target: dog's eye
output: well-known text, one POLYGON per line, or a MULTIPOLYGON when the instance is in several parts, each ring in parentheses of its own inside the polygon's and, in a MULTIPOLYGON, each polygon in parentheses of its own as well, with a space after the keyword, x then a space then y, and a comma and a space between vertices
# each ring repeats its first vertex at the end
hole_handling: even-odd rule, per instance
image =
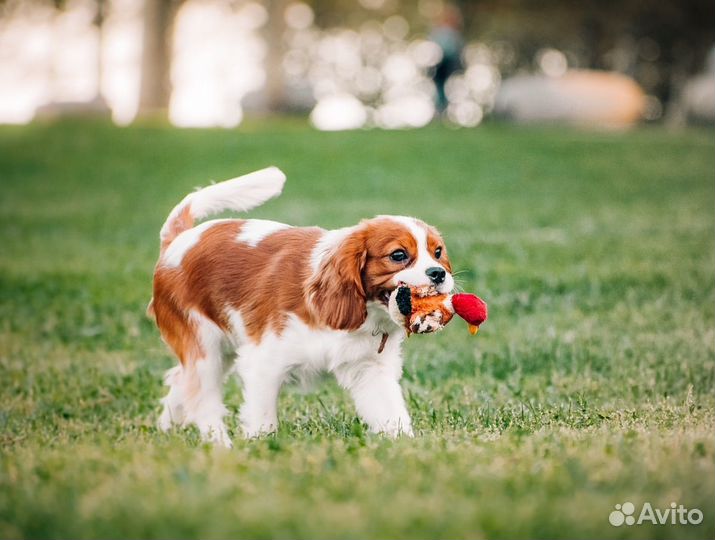
POLYGON ((405 250, 400 249, 393 251, 389 256, 392 261, 397 262, 402 262, 406 261, 409 257, 405 250))
POLYGON ((434 253, 435 258, 438 259, 441 257, 442 253, 442 247, 437 247, 434 253))

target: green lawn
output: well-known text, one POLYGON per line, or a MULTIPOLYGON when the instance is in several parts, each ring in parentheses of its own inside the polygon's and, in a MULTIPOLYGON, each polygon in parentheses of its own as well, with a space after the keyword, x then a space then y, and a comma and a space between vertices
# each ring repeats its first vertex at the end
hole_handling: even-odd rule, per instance
POLYGON ((429 129, 400 132, 317 133, 294 121, 248 124, 235 131, 184 131, 152 126, 123 128, 83 122, 0 128, 0 538, 575 538, 714 538, 715 530, 715 141, 712 130, 677 132, 649 128, 626 133, 596 133, 490 125, 472 130, 429 129), (226 396, 236 447, 230 452, 201 445, 194 429, 163 434, 154 429, 163 372, 174 362, 145 314, 161 225, 171 207, 193 187, 271 165, 283 167, 289 179, 283 195, 251 214, 301 225, 342 226, 379 213, 416 214, 442 230, 463 287, 488 301, 491 317, 475 339, 458 320, 439 335, 416 336, 407 341, 404 387, 417 432, 415 440, 388 440, 365 433, 348 398, 328 379, 307 395, 288 387, 281 396, 279 434, 247 442, 239 439, 235 416, 241 401, 240 388, 231 381, 226 396), (705 513, 701 525, 609 525, 608 514, 624 501, 667 509, 672 501, 705 513))

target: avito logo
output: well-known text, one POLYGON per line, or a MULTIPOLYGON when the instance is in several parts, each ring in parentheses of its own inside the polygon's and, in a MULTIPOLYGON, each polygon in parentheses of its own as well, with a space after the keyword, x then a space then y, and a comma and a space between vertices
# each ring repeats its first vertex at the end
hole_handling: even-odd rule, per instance
POLYGON ((634 504, 630 502, 625 502, 622 504, 616 504, 613 511, 609 515, 609 521, 611 525, 618 527, 624 525, 639 525, 643 523, 650 523, 655 525, 678 524, 684 525, 688 524, 697 525, 703 521, 703 514, 701 510, 696 508, 692 509, 688 509, 681 505, 672 502, 669 508, 663 509, 655 508, 648 502, 644 503, 639 513, 637 518, 635 517, 636 509, 634 504))

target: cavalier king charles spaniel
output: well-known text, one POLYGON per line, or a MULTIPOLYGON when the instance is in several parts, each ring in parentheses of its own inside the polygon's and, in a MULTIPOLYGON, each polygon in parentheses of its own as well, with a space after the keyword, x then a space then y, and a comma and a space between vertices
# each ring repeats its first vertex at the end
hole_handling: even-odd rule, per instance
POLYGON ((163 431, 174 425, 195 424, 205 440, 229 447, 232 443, 222 418, 228 413, 221 394, 225 375, 234 369, 242 379, 244 400, 240 410, 240 422, 246 438, 276 431, 278 423, 277 400, 282 383, 292 377, 307 377, 320 372, 330 372, 351 395, 359 415, 372 432, 412 436, 412 426, 399 383, 402 370, 401 343, 405 336, 404 325, 393 320, 388 310, 389 294, 401 283, 415 286, 432 285, 440 293, 448 293, 455 286, 444 240, 435 228, 412 217, 382 215, 342 229, 328 230, 317 227, 298 227, 263 219, 216 219, 194 226, 195 221, 225 210, 247 211, 280 194, 286 177, 278 168, 272 167, 210 186, 188 195, 173 209, 160 231, 160 256, 154 272, 153 297, 148 309, 165 341, 181 362, 164 376, 170 392, 162 399, 163 409, 158 424, 163 431))

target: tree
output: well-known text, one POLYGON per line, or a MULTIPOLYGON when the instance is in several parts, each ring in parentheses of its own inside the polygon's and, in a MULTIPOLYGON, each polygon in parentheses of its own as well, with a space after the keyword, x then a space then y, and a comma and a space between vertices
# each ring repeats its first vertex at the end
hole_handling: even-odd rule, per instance
POLYGON ((267 0, 268 18, 265 34, 268 48, 265 65, 266 75, 265 95, 266 99, 266 106, 269 111, 280 111, 286 108, 285 80, 283 76, 282 61, 284 52, 283 37, 286 29, 284 15, 288 0, 267 0))
POLYGON ((182 0, 145 0, 143 28, 143 44, 139 106, 139 114, 148 114, 165 113, 168 108, 171 91, 170 71, 172 50, 171 39, 175 18, 182 0))

